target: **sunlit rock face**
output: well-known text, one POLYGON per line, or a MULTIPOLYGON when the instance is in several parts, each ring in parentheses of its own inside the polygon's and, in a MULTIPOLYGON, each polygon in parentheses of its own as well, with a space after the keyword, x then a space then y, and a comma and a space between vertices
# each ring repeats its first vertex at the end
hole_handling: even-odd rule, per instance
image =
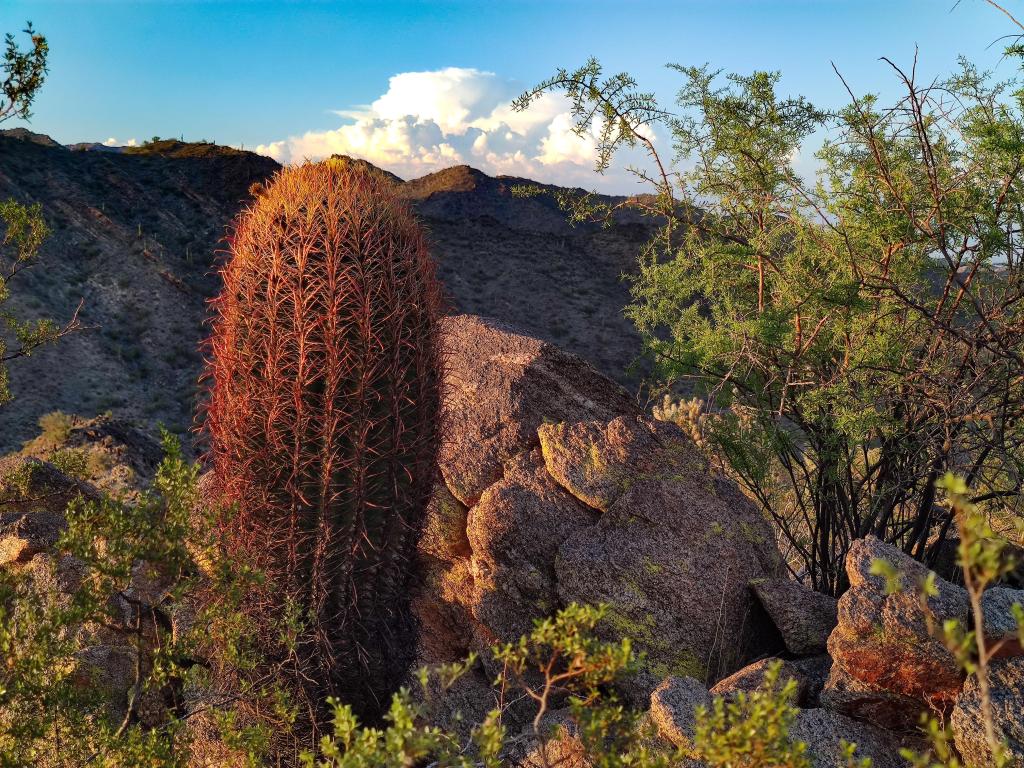
POLYGON ((642 702, 667 674, 687 675, 707 683, 721 678, 782 644, 747 585, 753 580, 780 577, 782 565, 769 525, 733 483, 710 472, 688 436, 674 425, 647 419, 626 393, 579 358, 502 325, 471 315, 445 320, 447 363, 445 409, 446 440, 440 467, 444 482, 436 494, 420 546, 421 580, 415 603, 421 626, 420 657, 427 662, 452 660, 497 641, 510 641, 569 603, 608 603, 609 611, 601 631, 608 637, 630 636, 647 663, 628 691, 642 702))

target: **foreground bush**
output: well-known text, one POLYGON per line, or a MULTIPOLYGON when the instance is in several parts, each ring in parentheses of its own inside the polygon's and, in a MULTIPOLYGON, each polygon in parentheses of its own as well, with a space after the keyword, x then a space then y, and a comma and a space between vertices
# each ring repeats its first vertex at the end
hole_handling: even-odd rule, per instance
MULTIPOLYGON (((286 686, 287 670, 261 656, 243 600, 260 576, 226 556, 210 516, 200 513, 195 467, 185 463, 170 439, 153 490, 131 506, 110 500, 71 505, 67 530, 51 553, 34 557, 32 569, 0 569, 0 766, 183 766, 302 765, 319 767, 564 765, 625 766, 673 766, 699 759, 712 768, 804 768, 808 763, 805 745, 791 737, 794 683, 780 680, 776 667, 760 689, 697 711, 694 742, 681 751, 658 739, 641 712, 626 706, 616 693, 617 684, 638 669, 630 640, 602 641, 593 634, 604 608, 569 606, 516 642, 491 649, 487 666, 476 659, 421 671, 391 699, 381 726, 362 725, 350 704, 332 699, 330 724, 320 741, 312 743, 286 686), (495 707, 476 723, 437 717, 462 678, 483 668, 502 670, 491 682, 495 707), (109 643, 113 629, 137 659, 122 689, 115 690, 81 663, 98 643, 109 643), (34 581, 38 566, 65 564, 62 586, 34 581), (236 685, 226 688, 220 684, 233 673, 236 685)), ((1000 540, 965 499, 965 487, 950 478, 944 485, 959 516, 966 579, 979 591, 1011 566, 1000 540)), ((950 643, 971 673, 984 680, 989 659, 998 649, 979 645, 980 632, 952 625, 933 628, 950 643)), ((940 723, 927 724, 935 745, 928 755, 906 754, 916 767, 963 767, 940 723)), ((991 731, 994 759, 977 768, 1008 765, 996 732, 991 731)), ((836 756, 858 766, 854 745, 835 744, 836 756)), ((296 631, 284 615, 275 626, 284 637, 296 631)))

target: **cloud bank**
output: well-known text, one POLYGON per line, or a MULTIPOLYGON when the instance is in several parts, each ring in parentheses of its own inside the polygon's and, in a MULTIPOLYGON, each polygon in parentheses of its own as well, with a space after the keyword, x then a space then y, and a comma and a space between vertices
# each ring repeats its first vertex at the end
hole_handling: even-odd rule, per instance
POLYGON ((491 174, 520 175, 548 182, 594 187, 634 185, 618 173, 603 178, 592 172, 596 154, 593 136, 576 136, 567 98, 557 94, 544 94, 525 112, 512 111, 510 104, 523 88, 489 71, 451 67, 434 71, 399 73, 390 78, 387 91, 367 107, 334 112, 343 122, 337 129, 317 130, 260 145, 254 150, 286 164, 319 159, 341 153, 367 160, 404 178, 413 178, 457 164, 469 164, 491 174))

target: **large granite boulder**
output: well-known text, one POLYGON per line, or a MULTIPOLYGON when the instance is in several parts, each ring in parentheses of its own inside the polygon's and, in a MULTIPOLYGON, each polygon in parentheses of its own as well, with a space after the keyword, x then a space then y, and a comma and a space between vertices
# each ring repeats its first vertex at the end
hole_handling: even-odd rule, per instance
POLYGON ((984 592, 982 598, 982 609, 984 617, 984 629, 988 646, 995 649, 997 657, 1022 656, 1021 629, 1015 614, 1015 605, 1024 610, 1024 590, 1005 587, 993 587, 984 592))
MULTIPOLYGON (((807 745, 806 754, 814 768, 848 768, 849 764, 841 749, 841 741, 856 745, 855 757, 859 759, 870 758, 872 768, 906 768, 907 763, 900 755, 900 749, 909 745, 905 737, 824 709, 804 709, 799 712, 790 730, 790 737, 807 745)), ((914 741, 911 746, 920 746, 914 741)))
MULTIPOLYGON (((1012 765, 1024 765, 1024 656, 994 662, 991 666, 989 676, 993 719, 996 735, 1010 751, 1012 765)), ((951 718, 956 748, 969 765, 991 765, 992 754, 986 738, 981 706, 981 697, 977 678, 971 676, 957 699, 951 718)))
POLYGON ((846 559, 846 570, 851 586, 838 602, 838 624, 827 642, 834 663, 822 699, 827 707, 889 727, 915 728, 920 712, 928 708, 947 712, 963 686, 965 672, 937 635, 946 620, 956 620, 967 626, 969 603, 965 590, 940 579, 934 581, 937 593, 927 599, 927 610, 921 605, 921 586, 929 573, 928 569, 892 546, 871 535, 853 543, 846 559), (884 576, 872 574, 872 563, 882 560, 898 573, 899 589, 891 591, 884 576))
POLYGON ((438 461, 447 486, 458 499, 469 506, 476 503, 483 491, 501 477, 503 462, 537 445, 537 427, 546 422, 573 422, 591 419, 609 420, 621 414, 639 414, 637 405, 622 388, 598 373, 586 362, 545 342, 526 336, 500 323, 475 316, 463 315, 444 319, 442 324, 447 358, 445 381, 445 441, 438 461))
POLYGON ((825 652, 828 638, 838 621, 837 602, 835 598, 816 591, 791 578, 756 580, 751 585, 753 591, 779 631, 787 650, 797 656, 819 655, 825 652))
POLYGON ((645 705, 656 684, 668 674, 690 675, 710 683, 769 651, 781 650, 781 641, 747 586, 751 580, 781 578, 781 560, 767 523, 734 484, 710 472, 690 440, 676 425, 645 419, 625 392, 579 359, 502 326, 471 316, 445 320, 448 389, 443 416, 447 439, 440 461, 443 482, 429 509, 419 550, 421 578, 412 602, 421 628, 420 662, 448 662, 498 641, 511 641, 569 603, 608 603, 608 618, 601 630, 607 637, 631 636, 648 666, 625 692, 645 705))
POLYGON ((609 604, 609 634, 631 636, 637 649, 647 655, 649 672, 659 680, 670 674, 714 681, 772 649, 777 636, 751 596, 747 583, 754 579, 780 576, 782 565, 771 531, 758 509, 744 497, 735 484, 708 471, 688 436, 673 424, 634 417, 620 417, 610 422, 585 422, 572 425, 546 425, 539 430, 547 469, 566 489, 602 513, 597 522, 566 539, 560 548, 556 568, 559 594, 564 603, 609 604))
POLYGON ((560 607, 556 578, 556 556, 566 539, 591 525, 596 515, 559 486, 546 472, 538 450, 512 458, 506 465, 504 477, 489 487, 469 513, 467 532, 472 551, 472 568, 474 579, 474 615, 479 622, 482 644, 488 645, 496 641, 509 642, 530 631, 534 620, 550 615, 560 607))

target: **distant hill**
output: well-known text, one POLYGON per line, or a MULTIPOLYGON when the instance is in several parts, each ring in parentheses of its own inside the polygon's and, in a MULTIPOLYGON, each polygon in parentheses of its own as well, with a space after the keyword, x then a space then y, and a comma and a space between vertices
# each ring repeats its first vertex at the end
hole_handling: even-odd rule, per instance
MULTIPOLYGON (((0 132, 0 197, 40 203, 53 232, 39 263, 15 289, 13 303, 23 315, 67 318, 82 300, 81 319, 90 329, 15 365, 11 372, 16 401, 0 409, 0 449, 10 450, 35 434, 38 416, 55 409, 90 417, 106 412, 184 431, 191 425, 195 408, 207 301, 219 288, 215 270, 226 227, 249 198, 251 188, 280 169, 274 160, 234 148, 169 140, 113 152, 100 145, 79 145, 76 152, 41 135, 20 130, 0 132)), ((635 389, 639 377, 625 373, 640 346, 634 329, 621 315, 629 296, 621 275, 636 268, 636 254, 648 231, 640 219, 624 217, 610 228, 570 225, 550 197, 516 198, 510 188, 528 180, 490 176, 464 165, 409 181, 387 174, 416 208, 427 229, 454 310, 482 314, 509 322, 585 357, 604 372, 635 389)))

